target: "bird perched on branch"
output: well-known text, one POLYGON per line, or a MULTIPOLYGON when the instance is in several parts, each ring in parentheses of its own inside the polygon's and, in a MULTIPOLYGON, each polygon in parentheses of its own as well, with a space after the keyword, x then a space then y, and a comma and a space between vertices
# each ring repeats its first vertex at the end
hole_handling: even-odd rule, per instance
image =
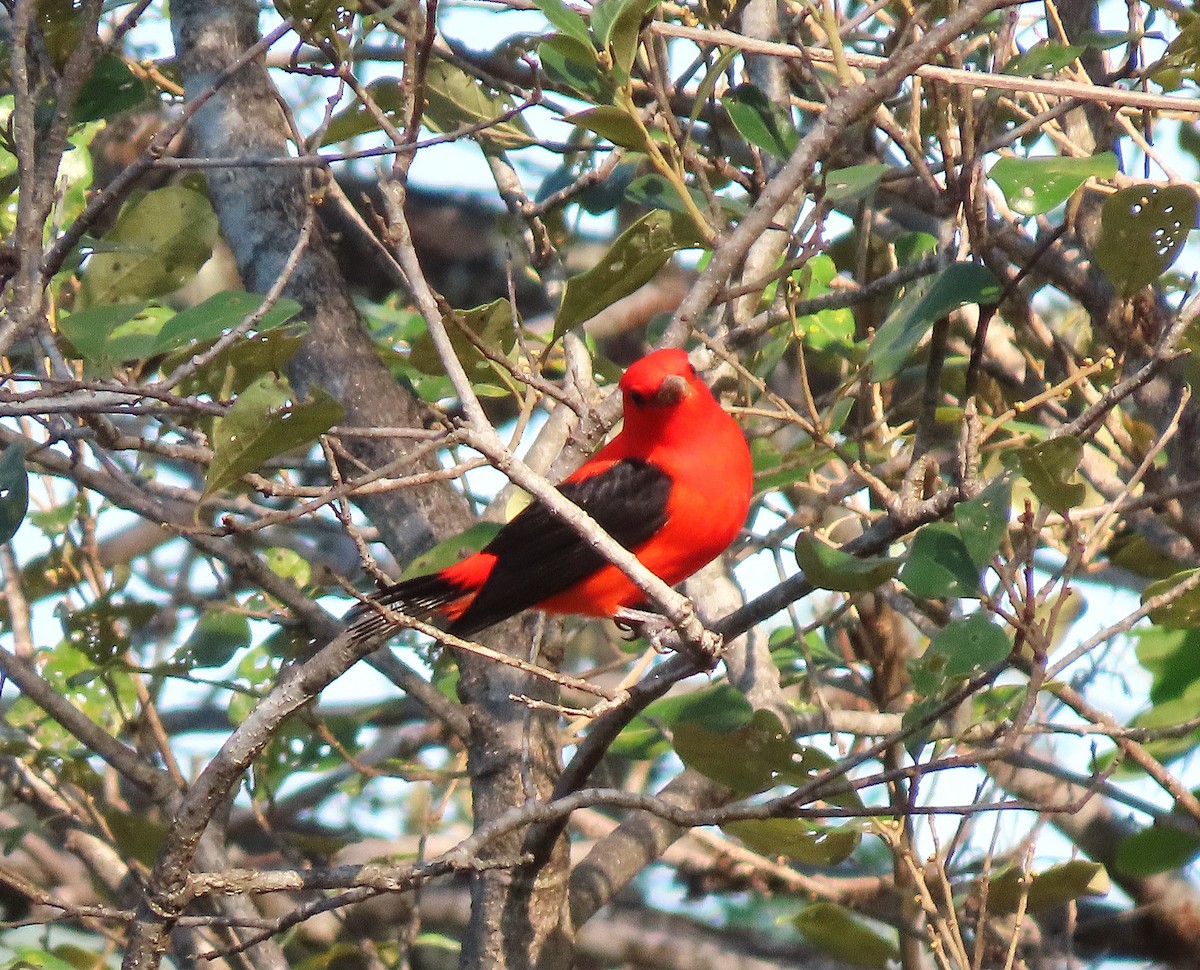
MULTIPOLYGON (((681 350, 664 348, 633 363, 620 380, 624 412, 623 429, 557 488, 664 582, 674 585, 706 565, 730 545, 746 518, 752 491, 751 457, 740 427, 720 406, 681 350)), ((484 549, 443 570, 397 583, 374 595, 350 614, 351 627, 361 636, 375 633, 389 625, 387 610, 371 607, 374 602, 422 620, 433 620, 454 635, 468 637, 525 609, 618 619, 645 602, 645 594, 574 529, 535 499, 498 532, 484 549)))

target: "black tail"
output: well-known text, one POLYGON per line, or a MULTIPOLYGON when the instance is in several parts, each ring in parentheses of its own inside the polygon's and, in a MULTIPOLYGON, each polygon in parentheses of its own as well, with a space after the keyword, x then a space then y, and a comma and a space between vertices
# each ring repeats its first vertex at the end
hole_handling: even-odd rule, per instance
POLYGON ((375 635, 395 625, 388 617, 385 611, 374 608, 371 604, 379 604, 423 621, 431 621, 439 618, 441 608, 464 596, 464 590, 444 579, 436 572, 395 584, 369 597, 367 602, 358 604, 346 614, 345 620, 349 633, 360 639, 375 635))

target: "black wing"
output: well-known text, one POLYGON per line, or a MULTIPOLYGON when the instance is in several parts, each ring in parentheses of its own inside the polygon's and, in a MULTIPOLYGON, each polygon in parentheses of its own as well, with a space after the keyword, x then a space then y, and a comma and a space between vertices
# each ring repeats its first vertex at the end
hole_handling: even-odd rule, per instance
MULTIPOLYGON (((484 586, 466 610, 448 629, 465 637, 566 590, 599 570, 608 562, 572 528, 535 500, 506 525, 483 550, 497 556, 497 563, 484 586)), ((635 548, 655 534, 666 521, 671 482, 667 474, 652 464, 636 459, 624 459, 596 475, 579 482, 560 484, 559 491, 589 514, 612 538, 626 548, 635 548)))

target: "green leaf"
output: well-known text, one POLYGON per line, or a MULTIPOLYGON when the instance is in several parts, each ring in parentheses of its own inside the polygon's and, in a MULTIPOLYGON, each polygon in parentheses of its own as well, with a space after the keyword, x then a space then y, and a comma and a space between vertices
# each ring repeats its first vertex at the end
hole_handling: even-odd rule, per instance
POLYGON ((800 138, 787 107, 770 101, 760 89, 751 84, 740 84, 720 100, 738 132, 752 145, 780 160, 786 160, 794 150, 800 138))
MULTIPOLYGON (((631 181, 624 193, 624 197, 631 201, 652 209, 661 209, 684 214, 688 211, 682 199, 673 184, 663 176, 656 173, 647 173, 631 181)), ((724 196, 716 196, 716 201, 723 210, 735 216, 743 216, 748 209, 742 201, 724 196)), ((708 211, 709 201, 701 191, 689 185, 686 190, 699 211, 708 211)))
MULTIPOLYGON (((358 99, 332 117, 322 136, 321 148, 361 135, 380 130, 380 123, 375 113, 358 99)), ((404 104, 403 90, 399 81, 394 78, 382 78, 371 82, 366 88, 367 95, 381 114, 392 124, 404 125, 405 121, 401 115, 404 104)))
POLYGON ((929 655, 945 658, 941 673, 947 677, 967 677, 996 666, 1008 658, 1012 650, 1012 644, 1003 630, 992 622, 985 613, 979 611, 965 619, 953 621, 935 634, 928 648, 929 655))
POLYGON ((994 303, 999 299, 1002 288, 992 273, 983 266, 973 263, 952 263, 942 272, 933 277, 919 281, 910 288, 878 330, 865 358, 872 367, 872 377, 877 380, 887 380, 895 376, 934 323, 954 310, 971 303, 983 305, 994 303))
POLYGON ((561 120, 568 123, 594 132, 616 145, 638 151, 647 151, 646 131, 637 119, 624 109, 609 105, 600 105, 576 113, 564 116, 561 120))
MULTIPOLYGON (((445 319, 446 329, 457 356, 466 371, 475 381, 496 380, 511 382, 511 377, 482 354, 476 346, 476 341, 500 356, 506 355, 516 341, 514 330, 514 313, 508 299, 500 299, 483 306, 457 311, 445 319)), ((413 341, 409 357, 409 364, 424 375, 445 375, 445 370, 431 336, 425 331, 413 341)))
MULTIPOLYGON (((749 722, 731 730, 718 730, 714 725, 689 719, 676 724, 673 730, 673 743, 677 754, 687 766, 742 795, 757 793, 779 785, 800 786, 812 781, 837 763, 821 750, 796 743, 787 732, 776 715, 770 711, 760 710, 754 712, 749 722)), ((832 804, 858 807, 862 804, 856 792, 845 783, 838 781, 822 796, 832 804)))
POLYGON ((615 85, 612 79, 600 69, 594 47, 565 34, 557 34, 544 39, 538 46, 538 57, 545 72, 553 82, 569 88, 587 100, 595 102, 607 102, 612 100, 615 92, 615 85))
POLYGON ((591 38, 587 24, 580 14, 560 0, 534 0, 535 6, 540 10, 550 23, 554 27, 562 34, 572 38, 584 45, 591 46, 591 38))
POLYGON ((124 857, 138 860, 149 868, 153 867, 166 835, 167 827, 162 823, 151 820, 143 813, 125 812, 106 804, 99 809, 113 835, 116 845, 124 857))
POLYGON ((864 163, 827 172, 825 176, 825 199, 834 205, 867 197, 873 194, 878 186, 883 175, 887 170, 887 165, 880 163, 864 163))
POLYGON ((846 908, 834 903, 821 902, 810 905, 794 917, 794 924, 810 944, 836 960, 872 970, 889 970, 889 966, 900 959, 900 950, 893 940, 876 931, 846 908))
POLYGON ((5 447, 0 453, 0 543, 7 543, 12 539, 25 517, 28 507, 28 474, 25 464, 24 453, 20 445, 14 443, 5 447))
POLYGON ((1084 52, 1086 47, 1078 45, 1065 45, 1043 40, 1009 60, 1000 71, 1006 74, 1027 77, 1051 75, 1074 63, 1084 52))
MULTIPOLYGON (((842 355, 853 346, 856 327, 853 312, 847 307, 822 310, 816 313, 799 316, 795 322, 795 332, 803 338, 806 345, 816 350, 831 350, 842 355)), ((832 258, 825 254, 818 254, 792 274, 793 283, 798 289, 798 299, 805 300, 825 295, 831 291, 831 283, 837 275, 837 267, 832 258)))
POLYGON ((554 327, 554 340, 595 315, 618 300, 632 293, 653 278, 677 250, 698 246, 695 229, 690 220, 678 214, 656 209, 637 221, 618 237, 593 268, 568 280, 554 327))
POLYGON ((617 9, 606 41, 601 44, 602 49, 606 47, 611 48, 617 82, 623 85, 628 81, 636 55, 637 47, 642 24, 645 20, 658 6, 659 0, 602 0, 602 3, 593 8, 594 13, 604 5, 616 5, 617 9))
POLYGON ((1065 514, 1082 502, 1086 494, 1085 484, 1072 482, 1082 454, 1082 443, 1073 436, 1067 435, 1021 449, 1017 452, 1022 472, 1035 495, 1042 501, 1061 514, 1065 514))
POLYGON ((1058 156, 1026 158, 1004 157, 997 161, 987 174, 1000 187, 1010 208, 1019 215, 1032 216, 1047 213, 1065 201, 1091 177, 1111 178, 1118 172, 1118 160, 1113 152, 1105 152, 1094 156, 1079 158, 1058 156))
POLYGON ((293 583, 299 588, 307 587, 312 580, 312 566, 309 560, 293 549, 282 547, 271 547, 264 552, 264 562, 273 573, 293 583))
POLYGON ((401 580, 439 571, 480 550, 492 540, 502 527, 501 523, 491 522, 478 522, 460 533, 439 543, 410 562, 401 575, 401 580))
POLYGON ((220 667, 229 661, 237 651, 251 645, 250 623, 244 614, 220 610, 207 612, 201 617, 182 647, 178 659, 190 666, 202 668, 220 667))
MULTIPOLYGON (((153 350, 154 354, 166 353, 183 347, 193 342, 217 339, 241 324, 246 318, 260 309, 264 301, 262 296, 241 291, 227 291, 213 295, 199 304, 177 313, 163 325, 156 338, 153 350)), ((261 334, 281 326, 299 313, 302 307, 295 300, 280 298, 255 325, 254 332, 261 334)))
POLYGON ((1139 878, 1149 877, 1160 873, 1182 869, 1200 857, 1200 836, 1183 831, 1168 824, 1156 824, 1127 835, 1118 846, 1115 862, 1116 868, 1127 875, 1139 878))
POLYGON ((242 392, 225 416, 216 422, 212 435, 213 459, 207 472, 204 492, 205 496, 236 483, 243 475, 258 469, 268 459, 312 442, 342 418, 342 408, 328 393, 316 388, 307 402, 299 402, 287 382, 268 375, 261 378, 242 392))
POLYGON ((796 539, 795 553, 798 564, 803 571, 806 579, 818 588, 843 592, 863 592, 875 589, 895 576, 902 564, 901 560, 882 557, 858 557, 831 546, 807 532, 801 532, 796 539))
MULTIPOLYGON (((303 337, 289 328, 288 332, 277 330, 269 333, 253 335, 235 343, 186 380, 181 387, 189 394, 198 390, 216 396, 241 393, 244 389, 267 373, 284 376, 288 363, 303 344, 303 337)), ((163 371, 169 371, 184 362, 183 357, 191 357, 193 351, 186 349, 163 362, 163 371)))
POLYGON ((994 481, 975 498, 957 505, 954 514, 960 536, 974 564, 981 570, 988 566, 1000 548, 1008 532, 1011 500, 1011 480, 1006 475, 994 481))
POLYGON ((1177 259, 1197 217, 1197 199, 1193 190, 1185 185, 1159 186, 1146 184, 1124 188, 1106 198, 1101 213, 1101 230, 1095 253, 1096 260, 1117 289, 1129 296, 1158 279, 1177 259))
POLYGON ((721 828, 739 839, 753 850, 771 858, 783 856, 804 865, 836 865, 849 857, 860 842, 861 832, 853 827, 832 827, 817 825, 805 820, 780 818, 782 819, 748 820, 723 823, 721 828))
MULTIPOLYGON (((1152 623, 1158 626, 1176 629, 1189 629, 1200 628, 1200 588, 1195 588, 1178 596, 1169 603, 1150 611, 1149 616, 1152 623)), ((1189 569, 1162 580, 1151 583, 1142 592, 1141 600, 1143 604, 1154 598, 1167 593, 1194 575, 1198 570, 1189 569)))
POLYGON ((134 75, 123 58, 114 54, 107 54, 99 59, 93 68, 91 75, 84 84, 73 107, 73 121, 78 124, 110 118, 150 101, 152 96, 152 89, 145 80, 134 75))
POLYGON ((107 366, 127 360, 139 360, 150 356, 162 326, 171 315, 171 311, 142 302, 135 303, 107 304, 79 309, 59 318, 59 328, 81 358, 92 366, 107 366))
POLYGON ((489 90, 479 79, 470 76, 447 62, 435 59, 430 62, 426 71, 426 108, 422 119, 425 125, 435 132, 452 133, 463 127, 493 122, 472 137, 503 150, 524 148, 536 141, 520 114, 501 122, 495 121, 514 107, 510 95, 489 90))
POLYGON ((914 595, 926 598, 977 597, 979 592, 979 570, 973 561, 957 529, 947 523, 931 523, 918 531, 910 547, 907 559, 899 574, 899 578, 914 595))
POLYGON ((103 238, 113 251, 92 253, 84 268, 82 295, 87 305, 93 306, 152 297, 174 291, 188 281, 210 257, 217 234, 217 219, 207 197, 181 185, 172 185, 149 192, 126 203, 113 227, 103 238))
POLYGON ((1162 625, 1136 630, 1135 654, 1139 663, 1152 677, 1149 693, 1151 704, 1158 705, 1182 699, 1200 680, 1200 629, 1166 629, 1162 625))
MULTIPOLYGON (((1079 859, 1053 866, 1040 873, 1030 875, 1026 907, 1027 912, 1037 912, 1065 904, 1082 896, 1098 897, 1107 895, 1111 884, 1103 864, 1079 859)), ((997 915, 1004 915, 1016 912, 1020 905, 1022 873, 1016 869, 1011 869, 989 881, 987 902, 989 911, 997 915)))

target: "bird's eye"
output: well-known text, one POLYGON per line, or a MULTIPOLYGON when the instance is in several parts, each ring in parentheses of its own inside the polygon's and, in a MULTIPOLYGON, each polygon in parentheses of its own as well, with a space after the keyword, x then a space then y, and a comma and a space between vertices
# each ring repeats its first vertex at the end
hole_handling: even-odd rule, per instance
POLYGON ((644 393, 637 391, 630 391, 630 398, 633 403, 638 406, 645 406, 647 403, 647 397, 644 393))

